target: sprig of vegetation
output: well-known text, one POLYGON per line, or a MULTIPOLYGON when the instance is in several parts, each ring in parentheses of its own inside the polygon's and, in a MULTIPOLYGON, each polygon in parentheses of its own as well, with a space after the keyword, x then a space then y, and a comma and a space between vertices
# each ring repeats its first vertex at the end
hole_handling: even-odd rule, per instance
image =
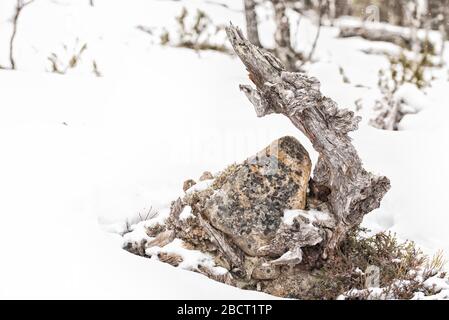
POLYGON ((396 235, 390 232, 383 232, 370 237, 366 237, 367 229, 356 229, 351 232, 340 247, 336 259, 329 263, 325 264, 321 270, 317 271, 319 279, 318 283, 310 293, 310 299, 334 299, 349 292, 346 296, 347 299, 357 299, 361 300, 369 298, 371 292, 367 285, 367 279, 370 275, 365 271, 374 265, 379 271, 378 283, 384 297, 399 299, 411 299, 416 292, 422 292, 426 295, 436 294, 424 286, 424 281, 440 272, 443 264, 443 259, 441 254, 431 259, 427 257, 416 246, 414 242, 408 241, 402 242, 397 239, 396 235), (421 279, 416 275, 423 270, 421 279))
POLYGON ((207 50, 211 50, 230 54, 230 50, 225 45, 223 40, 222 44, 213 42, 213 38, 217 37, 221 34, 225 35, 225 27, 222 25, 215 25, 212 20, 204 11, 197 9, 192 24, 187 21, 190 15, 191 16, 187 9, 184 6, 180 14, 180 15, 175 18, 178 26, 178 30, 176 35, 171 34, 165 29, 160 36, 160 43, 163 45, 168 45, 185 48, 192 49, 196 51, 207 50))

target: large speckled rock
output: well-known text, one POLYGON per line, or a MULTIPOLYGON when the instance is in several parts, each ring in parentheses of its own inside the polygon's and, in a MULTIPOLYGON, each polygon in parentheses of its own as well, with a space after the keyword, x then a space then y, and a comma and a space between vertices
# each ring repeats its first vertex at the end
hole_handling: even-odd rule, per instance
POLYGON ((202 212, 214 227, 230 237, 237 246, 249 256, 262 256, 260 249, 269 245, 274 238, 282 222, 285 209, 305 209, 306 203, 306 196, 311 169, 311 162, 308 154, 304 147, 293 137, 283 137, 243 163, 231 167, 216 178, 213 192, 203 204, 202 212))
POLYGON ((185 184, 185 195, 172 203, 170 213, 158 235, 147 231, 148 235, 155 238, 143 243, 132 243, 127 249, 140 255, 153 256, 156 251, 159 260, 178 266, 182 263, 184 258, 164 247, 175 240, 182 245, 183 250, 193 250, 204 253, 214 259, 203 265, 201 261, 193 270, 216 280, 242 288, 251 288, 285 297, 302 297, 315 285, 313 270, 322 263, 321 245, 335 228, 335 219, 325 210, 317 210, 319 206, 311 206, 311 193, 315 194, 320 193, 310 184, 311 162, 307 152, 295 138, 285 137, 276 141, 260 152, 240 164, 232 165, 216 175, 205 173, 196 184, 192 179, 185 184), (153 249, 161 247, 159 252, 153 249))

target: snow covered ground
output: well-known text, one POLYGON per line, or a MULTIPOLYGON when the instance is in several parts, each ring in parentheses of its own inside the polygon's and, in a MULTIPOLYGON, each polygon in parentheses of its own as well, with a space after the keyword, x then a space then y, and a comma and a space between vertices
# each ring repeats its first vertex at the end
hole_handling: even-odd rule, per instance
MULTIPOLYGON (((245 70, 237 59, 221 53, 207 52, 196 53, 186 49, 161 47, 153 37, 137 29, 138 24, 153 27, 157 32, 162 27, 175 28, 175 17, 184 5, 190 9, 198 7, 205 9, 215 23, 232 23, 243 26, 240 0, 228 1, 230 9, 213 3, 219 1, 96 0, 95 8, 80 0, 38 0, 24 10, 20 21, 16 47, 17 71, 0 70, 0 298, 246 298, 268 298, 263 294, 241 290, 214 282, 201 275, 133 255, 121 249, 122 238, 118 233, 127 223, 134 223, 151 208, 164 211, 181 193, 183 180, 199 177, 204 170, 215 172, 256 152, 283 135, 293 135, 303 143, 316 160, 316 156, 307 140, 282 116, 274 115, 259 119, 238 89, 238 83, 248 83, 245 70), (50 67, 47 57, 53 52, 64 55, 64 45, 70 50, 81 43, 88 46, 79 67, 64 76, 46 72, 50 67), (104 77, 95 77, 91 71, 94 59, 104 77)), ((393 186, 379 209, 367 216, 364 224, 373 231, 393 230, 400 238, 414 240, 430 254, 441 249, 449 253, 449 221, 446 186, 449 179, 449 130, 446 121, 449 111, 446 96, 449 86, 447 68, 434 72, 435 80, 422 96, 411 90, 403 94, 423 110, 419 113, 405 118, 398 132, 381 131, 366 125, 373 101, 378 98, 377 79, 378 70, 387 66, 387 59, 378 55, 367 55, 360 50, 373 45, 361 39, 336 39, 337 28, 323 28, 315 56, 316 63, 308 66, 308 71, 322 82, 323 91, 345 107, 355 109, 357 100, 362 99, 366 107, 361 110, 365 122, 352 136, 368 169, 390 177, 393 186), (351 83, 343 82, 339 67, 343 68, 351 83)), ((7 66, 9 21, 13 1, 0 1, 0 65, 7 66)), ((309 51, 317 27, 305 18, 300 24, 298 49, 309 51)), ((262 28, 265 44, 270 44, 273 25, 264 21, 262 28)), ((392 48, 386 44, 375 44, 383 49, 392 48)))

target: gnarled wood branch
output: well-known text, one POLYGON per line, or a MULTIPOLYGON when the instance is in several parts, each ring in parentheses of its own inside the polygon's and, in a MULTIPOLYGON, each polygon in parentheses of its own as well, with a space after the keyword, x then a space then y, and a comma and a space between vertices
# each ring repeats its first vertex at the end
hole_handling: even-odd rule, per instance
POLYGON ((284 114, 312 143, 314 148, 319 154, 319 159, 314 171, 314 184, 328 189, 330 192, 327 198, 329 207, 337 222, 332 235, 328 241, 323 257, 334 251, 339 243, 345 236, 348 230, 360 224, 364 215, 379 207, 381 200, 390 187, 390 182, 388 178, 371 174, 365 170, 355 148, 352 143, 348 133, 357 129, 360 118, 355 116, 351 110, 339 109, 334 101, 322 95, 319 81, 300 73, 288 72, 279 60, 271 54, 253 45, 247 41, 239 29, 231 25, 226 29, 228 37, 237 55, 247 68, 250 78, 257 88, 245 85, 239 86, 254 106, 258 117, 273 113, 284 114))
POLYGON ((408 36, 402 33, 389 30, 385 28, 379 29, 372 29, 362 26, 358 26, 352 27, 346 26, 340 28, 340 32, 339 36, 343 38, 354 37, 360 37, 367 40, 374 41, 378 41, 389 42, 397 45, 402 47, 411 48, 412 39, 408 36))

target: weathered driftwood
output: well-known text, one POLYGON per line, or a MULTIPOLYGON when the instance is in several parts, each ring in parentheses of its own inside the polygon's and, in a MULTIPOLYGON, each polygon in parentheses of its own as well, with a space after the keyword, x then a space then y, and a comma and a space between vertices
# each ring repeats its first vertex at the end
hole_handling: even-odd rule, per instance
POLYGON ((246 40, 242 33, 238 28, 231 25, 226 29, 228 37, 237 55, 245 65, 249 73, 249 77, 255 85, 255 89, 247 85, 239 86, 254 106, 257 116, 261 117, 273 113, 284 114, 312 143, 314 148, 319 154, 319 158, 314 170, 313 183, 316 190, 322 190, 323 198, 327 202, 329 209, 337 222, 323 252, 323 258, 327 258, 329 253, 334 251, 339 243, 345 236, 348 230, 360 224, 364 215, 379 207, 381 200, 390 187, 390 183, 388 178, 371 174, 365 170, 355 148, 352 144, 348 132, 358 129, 359 117, 354 116, 353 112, 343 109, 339 109, 334 101, 322 95, 320 91, 320 83, 315 79, 300 73, 288 72, 281 62, 271 54, 256 47, 246 40))
MULTIPOLYGON (((299 70, 300 66, 299 62, 304 59, 302 55, 294 50, 291 43, 291 32, 289 20, 286 12, 287 8, 287 1, 283 0, 271 0, 274 12, 274 21, 276 25, 276 28, 274 36, 275 43, 275 47, 270 50, 276 57, 281 60, 288 70, 295 71, 299 70)), ((246 32, 248 40, 254 45, 261 48, 263 47, 260 41, 258 29, 258 22, 256 10, 256 0, 244 0, 244 7, 246 23, 246 32)), ((312 54, 314 49, 312 49, 312 54)))
POLYGON ((449 33, 449 0, 428 0, 428 10, 429 16, 434 18, 431 21, 431 25, 432 29, 441 31, 446 40, 449 33))
POLYGON ((288 70, 295 71, 298 69, 296 65, 301 56, 295 52, 291 44, 291 38, 290 25, 289 20, 286 13, 286 4, 284 0, 271 0, 274 8, 276 28, 275 35, 275 43, 276 45, 274 51, 276 55, 282 62, 288 70))
POLYGON ((360 37, 367 40, 374 41, 378 41, 389 42, 397 45, 402 47, 411 48, 411 44, 412 40, 411 37, 399 32, 395 32, 384 28, 369 28, 361 26, 346 26, 340 28, 340 32, 339 36, 343 38, 352 37, 360 37))
POLYGON ((251 43, 259 47, 262 47, 260 42, 258 28, 258 23, 256 9, 256 1, 254 0, 244 0, 244 4, 246 23, 246 27, 248 39, 251 43))
POLYGON ((238 268, 241 273, 244 270, 243 265, 243 254, 238 250, 231 246, 231 244, 225 237, 223 233, 216 229, 206 220, 199 214, 198 217, 200 224, 206 231, 210 238, 213 239, 213 243, 217 246, 222 253, 234 268, 238 268))
POLYGON ((399 125, 401 121, 406 115, 419 113, 419 109, 410 106, 401 98, 394 95, 394 92, 385 92, 381 100, 376 101, 375 110, 377 111, 377 115, 369 122, 371 126, 379 129, 395 131, 395 130, 399 130, 399 125))
POLYGON ((400 102, 393 99, 388 98, 384 98, 380 101, 377 101, 376 106, 378 113, 375 118, 370 120, 370 125, 376 128, 386 130, 398 130, 398 124, 402 119, 404 115, 401 111, 401 106, 400 102))

